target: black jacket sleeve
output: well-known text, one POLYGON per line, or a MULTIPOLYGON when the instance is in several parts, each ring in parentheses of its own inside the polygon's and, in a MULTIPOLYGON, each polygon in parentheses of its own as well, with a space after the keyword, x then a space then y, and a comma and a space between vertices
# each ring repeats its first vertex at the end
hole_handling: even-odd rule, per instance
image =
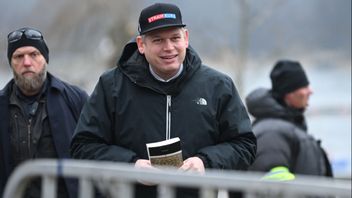
POLYGON ((256 138, 252 131, 251 124, 248 114, 244 106, 232 81, 231 81, 228 76, 221 91, 219 102, 219 109, 217 114, 217 118, 219 125, 220 134, 219 143, 211 146, 206 147, 200 150, 198 154, 207 168, 224 169, 246 170, 254 161, 256 153, 256 138))
POLYGON ((101 77, 95 89, 83 109, 76 128, 74 135, 72 139, 70 152, 73 158, 80 159, 105 160, 109 161, 130 162, 136 161, 137 155, 132 151, 112 143, 114 135, 113 116, 114 118, 114 98, 112 95, 113 80, 101 77))

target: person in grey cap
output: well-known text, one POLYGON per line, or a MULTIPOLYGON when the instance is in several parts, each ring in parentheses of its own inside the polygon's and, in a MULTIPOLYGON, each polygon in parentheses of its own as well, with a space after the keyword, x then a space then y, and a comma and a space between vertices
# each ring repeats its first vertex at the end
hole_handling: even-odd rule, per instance
MULTIPOLYGON (((69 144, 82 108, 88 97, 87 93, 79 88, 62 81, 48 72, 47 71, 47 65, 49 61, 49 50, 41 32, 35 29, 26 27, 13 31, 8 34, 8 60, 14 76, 0 92, 0 180, 0 195, 3 194, 4 188, 9 176, 13 171, 15 167, 26 160, 44 158, 58 158, 62 159, 70 157, 69 150, 69 144)), ((58 197, 77 197, 76 187, 73 181, 59 179, 58 197)), ((40 179, 33 181, 26 191, 25 197, 35 198, 40 196, 40 179)))
MULTIPOLYGON (((125 46, 116 68, 112 69, 101 76, 89 100, 83 109, 72 140, 71 153, 74 158, 83 159, 106 160, 133 164, 136 168, 155 169, 149 160, 145 144, 180 137, 184 163, 178 168, 184 171, 191 171, 203 173, 208 169, 221 169, 244 170, 254 161, 256 150, 256 139, 252 131, 249 117, 236 89, 230 77, 202 64, 201 59, 189 44, 189 34, 182 20, 181 12, 175 4, 157 3, 142 9, 139 19, 139 35, 125 46)), ((146 198, 156 197, 156 186, 137 185, 134 196, 146 198)), ((197 197, 197 192, 187 189, 177 190, 177 198, 197 197)))
POLYGON ((276 180, 291 180, 295 178, 295 174, 313 175, 322 176, 332 176, 332 172, 330 163, 325 152, 321 146, 321 142, 308 133, 304 113, 308 105, 309 98, 312 93, 306 73, 299 62, 290 60, 281 60, 276 63, 270 74, 272 89, 259 88, 251 92, 246 98, 246 102, 249 113, 254 116, 253 130, 257 137, 258 144, 257 157, 250 169, 254 171, 269 172, 264 178, 276 180))

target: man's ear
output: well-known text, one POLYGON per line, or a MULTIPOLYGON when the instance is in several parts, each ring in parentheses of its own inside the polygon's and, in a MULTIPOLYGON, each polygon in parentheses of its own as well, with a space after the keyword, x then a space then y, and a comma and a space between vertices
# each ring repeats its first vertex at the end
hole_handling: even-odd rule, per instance
POLYGON ((292 92, 285 94, 284 97, 283 97, 286 104, 286 105, 291 106, 292 105, 292 101, 294 96, 294 93, 292 92))
POLYGON ((184 34, 186 43, 186 47, 189 47, 189 34, 188 30, 184 28, 184 34))
POLYGON ((138 48, 139 52, 142 54, 144 54, 144 51, 143 40, 142 36, 138 36, 136 37, 136 41, 138 48))

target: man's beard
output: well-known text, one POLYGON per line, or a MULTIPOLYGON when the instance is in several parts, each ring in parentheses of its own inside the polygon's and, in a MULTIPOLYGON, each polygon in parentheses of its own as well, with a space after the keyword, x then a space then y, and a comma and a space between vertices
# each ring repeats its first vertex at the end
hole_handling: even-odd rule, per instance
POLYGON ((16 84, 24 94, 28 94, 33 95, 39 92, 41 89, 46 79, 47 73, 47 65, 45 64, 43 68, 38 74, 34 74, 33 76, 28 78, 19 74, 17 74, 13 69, 14 79, 14 80, 16 84))

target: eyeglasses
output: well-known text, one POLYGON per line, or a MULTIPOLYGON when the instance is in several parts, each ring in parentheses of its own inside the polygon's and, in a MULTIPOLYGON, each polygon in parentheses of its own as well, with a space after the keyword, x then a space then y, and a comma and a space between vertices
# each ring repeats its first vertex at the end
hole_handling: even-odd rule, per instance
POLYGON ((24 29, 20 30, 16 30, 8 34, 8 42, 11 43, 15 42, 21 39, 24 33, 27 39, 36 40, 42 40, 43 38, 43 36, 41 32, 37 30, 31 29, 24 29))

